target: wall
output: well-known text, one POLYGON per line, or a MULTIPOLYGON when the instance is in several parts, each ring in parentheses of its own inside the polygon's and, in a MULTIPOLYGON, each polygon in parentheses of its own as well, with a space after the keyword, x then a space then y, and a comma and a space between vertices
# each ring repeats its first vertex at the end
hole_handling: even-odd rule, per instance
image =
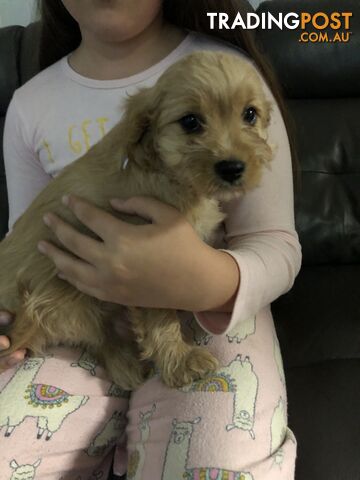
POLYGON ((26 25, 30 23, 36 16, 36 0, 0 0, 0 27, 17 24, 18 25, 26 25))
POLYGON ((249 0, 249 3, 255 8, 257 8, 261 2, 265 0, 249 0))

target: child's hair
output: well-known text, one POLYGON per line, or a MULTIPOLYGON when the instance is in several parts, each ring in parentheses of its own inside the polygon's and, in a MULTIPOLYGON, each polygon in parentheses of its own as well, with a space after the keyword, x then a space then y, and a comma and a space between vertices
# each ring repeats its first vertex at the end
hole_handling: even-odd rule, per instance
MULTIPOLYGON (((298 163, 295 147, 294 124, 285 104, 281 86, 271 65, 259 48, 256 39, 256 33, 252 30, 247 30, 239 28, 233 30, 221 29, 210 29, 210 22, 206 12, 226 12, 230 19, 235 17, 238 12, 243 16, 248 12, 254 11, 247 0, 163 0, 163 16, 169 22, 179 27, 209 35, 228 42, 244 50, 255 62, 262 74, 279 106, 286 126, 290 144, 294 177, 297 180, 298 163)), ((39 0, 41 15, 40 69, 44 69, 77 48, 81 41, 81 34, 78 24, 67 11, 61 0, 39 0)))

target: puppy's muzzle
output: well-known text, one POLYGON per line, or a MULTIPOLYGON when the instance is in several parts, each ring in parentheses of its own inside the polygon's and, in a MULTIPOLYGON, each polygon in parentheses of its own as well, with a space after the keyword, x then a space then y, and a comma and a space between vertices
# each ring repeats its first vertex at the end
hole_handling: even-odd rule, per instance
POLYGON ((216 174, 223 180, 231 184, 237 181, 242 175, 245 170, 245 163, 240 160, 228 159, 230 160, 224 160, 216 163, 214 166, 216 174))

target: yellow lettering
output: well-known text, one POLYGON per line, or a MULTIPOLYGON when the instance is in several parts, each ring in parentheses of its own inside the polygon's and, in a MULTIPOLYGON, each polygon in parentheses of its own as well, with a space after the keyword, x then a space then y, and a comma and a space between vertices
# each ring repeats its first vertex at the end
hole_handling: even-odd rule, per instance
POLYGON ((108 121, 109 119, 105 117, 99 117, 101 118, 97 118, 96 120, 99 126, 102 137, 104 137, 106 133, 105 129, 105 125, 108 121))
POLYGON ((82 127, 83 136, 86 148, 86 150, 89 150, 90 146, 90 136, 87 130, 87 127, 91 124, 91 120, 83 120, 81 129, 82 127))
POLYGON ((82 146, 80 141, 75 141, 73 138, 73 132, 76 127, 75 125, 71 125, 69 128, 68 133, 68 137, 69 145, 72 151, 76 154, 81 154, 82 152, 82 146))

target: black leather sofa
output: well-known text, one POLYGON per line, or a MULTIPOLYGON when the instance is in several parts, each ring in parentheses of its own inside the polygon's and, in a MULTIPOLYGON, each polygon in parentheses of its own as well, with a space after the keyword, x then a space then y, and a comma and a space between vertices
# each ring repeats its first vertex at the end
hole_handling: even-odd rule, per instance
MULTIPOLYGON (((360 118, 360 5, 358 0, 272 0, 262 3, 257 12, 323 12, 344 11, 353 12, 351 41, 347 44, 331 43, 299 43, 299 31, 274 29, 258 32, 258 38, 279 76, 287 98, 287 103, 297 128, 297 147, 301 168, 301 188, 296 195, 296 221, 303 249, 303 266, 292 290, 275 302, 272 307, 283 355, 288 387, 289 411, 289 423, 298 440, 298 454, 296 480, 360 480, 360 118)), ((38 34, 36 24, 26 28, 12 27, 0 29, 0 127, 2 132, 5 113, 13 91, 38 71, 36 57, 38 34)), ((0 159, 0 238, 7 232, 7 205, 2 153, 0 159)))
MULTIPOLYGON (((356 0, 339 1, 323 0, 271 0, 262 4, 259 11, 282 12, 353 12, 350 43, 299 43, 299 32, 294 30, 280 31, 276 29, 258 32, 265 51, 273 63, 285 89, 288 105, 296 124, 297 136, 297 150, 301 167, 301 186, 296 196, 296 220, 303 251, 303 265, 292 290, 273 304, 272 308, 285 363, 289 404, 289 422, 296 434, 298 445, 297 480, 360 480, 360 236, 360 87, 360 2, 356 0)), ((331 39, 334 32, 328 31, 331 39)))

